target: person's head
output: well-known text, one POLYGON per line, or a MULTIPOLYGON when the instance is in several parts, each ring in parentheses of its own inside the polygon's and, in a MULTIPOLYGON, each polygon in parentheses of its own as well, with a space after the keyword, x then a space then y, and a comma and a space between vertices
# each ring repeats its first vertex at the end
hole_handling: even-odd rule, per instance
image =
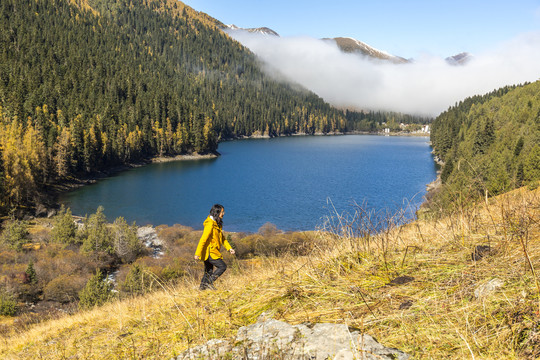
POLYGON ((219 204, 214 204, 210 211, 210 216, 220 225, 222 225, 222 219, 225 212, 223 206, 219 204))

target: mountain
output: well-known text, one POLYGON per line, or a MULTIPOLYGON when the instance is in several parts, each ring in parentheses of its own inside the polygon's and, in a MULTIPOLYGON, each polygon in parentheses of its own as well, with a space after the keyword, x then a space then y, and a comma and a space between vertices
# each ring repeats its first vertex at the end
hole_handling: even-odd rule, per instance
POLYGON ((260 34, 264 35, 277 36, 279 37, 279 34, 273 30, 267 27, 251 28, 241 28, 233 24, 229 25, 224 25, 222 28, 225 30, 240 30, 247 31, 251 33, 260 34))
POLYGON ((456 55, 448 57, 445 59, 449 64, 454 65, 466 65, 473 57, 472 55, 466 52, 463 52, 456 55))
POLYGON ((401 57, 392 55, 380 50, 374 48, 370 46, 365 43, 350 37, 337 37, 335 38, 325 38, 322 40, 329 41, 334 41, 341 50, 347 53, 357 53, 369 57, 382 60, 386 60, 390 61, 394 63, 406 63, 410 61, 401 57))

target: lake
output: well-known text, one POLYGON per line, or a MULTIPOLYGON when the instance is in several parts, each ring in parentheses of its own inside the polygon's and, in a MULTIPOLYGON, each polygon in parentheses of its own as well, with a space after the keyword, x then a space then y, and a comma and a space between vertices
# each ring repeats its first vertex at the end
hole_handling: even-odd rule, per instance
POLYGON ((365 204, 372 211, 396 211, 405 205, 417 208, 423 201, 427 185, 437 177, 428 137, 405 137, 366 135, 342 135, 337 136, 301 136, 231 141, 219 143, 220 158, 211 159, 157 163, 142 167, 131 169, 68 193, 61 198, 61 202, 71 209, 74 215, 93 214, 101 204, 109 221, 121 216, 131 223, 135 221, 137 225, 181 224, 202 230, 202 224, 214 202, 225 206, 224 231, 255 232, 268 221, 282 230, 313 230, 323 225, 325 217, 354 211, 353 204, 365 204))

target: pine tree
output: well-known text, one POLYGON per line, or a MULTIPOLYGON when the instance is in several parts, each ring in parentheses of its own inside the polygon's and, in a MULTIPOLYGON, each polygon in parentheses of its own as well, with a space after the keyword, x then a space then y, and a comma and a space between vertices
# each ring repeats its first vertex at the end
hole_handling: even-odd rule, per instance
POLYGON ((540 145, 536 144, 532 149, 528 155, 525 161, 524 168, 525 179, 531 183, 540 180, 540 145))
POLYGON ((25 272, 27 280, 27 283, 34 285, 37 284, 37 275, 35 270, 33 261, 30 261, 25 272))
POLYGON ((110 231, 108 229, 103 207, 99 206, 95 214, 92 214, 85 225, 87 236, 83 241, 81 248, 81 251, 86 253, 95 251, 100 252, 104 252, 110 254, 114 253, 110 231))
POLYGON ((109 301, 112 297, 112 286, 110 282, 104 278, 104 276, 100 270, 98 269, 94 275, 90 278, 85 286, 79 293, 79 308, 84 309, 90 309, 94 307, 102 305, 109 301))
POLYGON ((26 221, 17 220, 13 220, 8 222, 3 231, 0 237, 0 241, 13 249, 17 251, 22 251, 23 246, 29 239, 28 225, 26 221))
POLYGON ((454 168, 454 164, 452 158, 451 158, 447 160, 447 161, 444 165, 440 177, 441 175, 441 180, 444 184, 446 182, 449 177, 452 173, 454 168))
POLYGON ((153 281, 151 275, 146 271, 142 265, 136 263, 132 265, 132 266, 129 272, 126 277, 125 281, 121 285, 121 290, 127 294, 136 295, 141 295, 147 292, 150 288, 153 281))
POLYGON ((524 145, 524 140, 523 136, 520 136, 518 140, 514 149, 514 155, 515 157, 519 156, 524 145))
POLYGON ((118 217, 113 224, 113 243, 115 254, 125 263, 131 263, 143 252, 144 246, 141 241, 137 236, 137 229, 135 224, 129 226, 123 217, 118 217))
POLYGON ((71 209, 65 209, 63 205, 62 205, 60 210, 54 219, 53 229, 51 231, 51 240, 54 242, 68 244, 73 244, 78 243, 79 240, 76 238, 77 227, 73 219, 71 209))

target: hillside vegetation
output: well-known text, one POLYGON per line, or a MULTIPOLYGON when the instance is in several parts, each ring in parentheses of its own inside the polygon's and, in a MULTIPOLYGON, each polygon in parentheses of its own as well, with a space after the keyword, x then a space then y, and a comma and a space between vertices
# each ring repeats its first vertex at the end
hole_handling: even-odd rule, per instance
POLYGON ((505 87, 488 94, 469 98, 450 108, 437 117, 432 123, 431 138, 435 155, 444 163, 441 174, 443 185, 432 203, 436 209, 448 208, 450 203, 465 203, 483 197, 495 195, 526 185, 534 185, 540 178, 540 81, 522 86, 505 87))
POLYGON ((5 328, 0 342, 0 357, 7 359, 57 359, 61 358, 110 359, 136 358, 155 359, 170 358, 188 348, 214 338, 232 337, 240 326, 252 323, 262 314, 295 324, 306 322, 323 322, 344 323, 374 336, 386 346, 393 346, 411 354, 416 358, 451 358, 502 359, 535 358, 540 356, 540 292, 536 271, 540 265, 540 191, 523 188, 462 210, 461 214, 433 220, 421 220, 400 227, 390 226, 383 233, 371 234, 367 217, 357 216, 355 221, 341 219, 346 227, 319 233, 316 248, 307 256, 258 257, 241 263, 227 257, 230 269, 217 284, 219 290, 208 292, 197 291, 197 278, 186 277, 182 283, 173 287, 165 285, 156 293, 115 302, 90 310, 24 328, 5 328), (495 284, 491 292, 485 290, 487 284, 495 284))
MULTIPOLYGON (((62 209, 53 219, 40 218, 29 221, 11 220, 4 223, 0 238, 0 316, 16 316, 15 326, 20 329, 62 315, 75 313, 80 309, 87 309, 114 300, 121 300, 154 291, 162 286, 171 286, 197 276, 201 269, 198 263, 193 261, 194 248, 203 232, 182 225, 137 228, 134 224, 130 226, 121 216, 111 224, 107 223, 103 209, 99 207, 97 212, 83 219, 74 219, 69 209, 62 209)), ((229 241, 234 244, 236 251, 235 259, 244 262, 260 256, 281 256, 285 254, 305 254, 316 245, 311 232, 281 233, 273 224, 265 224, 255 234, 233 233, 227 234, 229 241)), ((7 329, 0 324, 0 332, 7 329)))

